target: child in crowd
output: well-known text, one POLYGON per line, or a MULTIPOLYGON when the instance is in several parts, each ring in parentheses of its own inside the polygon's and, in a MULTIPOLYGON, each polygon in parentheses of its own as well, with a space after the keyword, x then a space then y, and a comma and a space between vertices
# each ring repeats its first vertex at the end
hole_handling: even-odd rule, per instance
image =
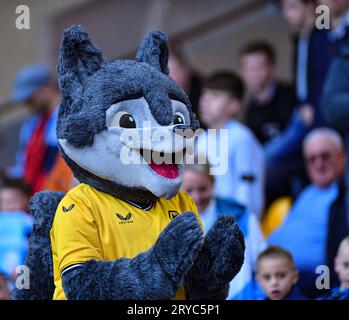
POLYGON ((264 204, 264 156, 262 147, 250 129, 235 119, 239 113, 244 96, 244 84, 237 74, 230 72, 217 72, 206 79, 200 101, 199 107, 201 120, 205 123, 209 130, 208 134, 202 134, 198 136, 197 147, 197 152, 208 158, 214 170, 219 169, 214 173, 215 177, 214 195, 221 198, 234 199, 244 205, 250 212, 260 216, 262 212, 264 204))
POLYGON ((278 246, 273 246, 268 248, 260 254, 257 260, 257 273, 256 278, 264 291, 267 300, 309 300, 299 289, 297 285, 298 279, 298 272, 295 267, 292 255, 287 251, 278 246))
POLYGON ((30 189, 21 180, 17 179, 11 180, 5 180, 3 184, 0 188, 0 211, 12 212, 15 211, 27 211, 27 203, 29 199, 30 193, 30 189))
POLYGON ((25 185, 19 180, 12 180, 10 181, 5 181, 3 185, 0 188, 0 273, 3 273, 7 277, 15 278, 16 267, 24 262, 27 251, 28 243, 28 239, 32 229, 32 219, 26 212, 27 205, 29 198, 29 191, 25 185))
POLYGON ((188 164, 184 167, 182 189, 192 197, 196 205, 204 227, 205 234, 209 231, 219 216, 225 214, 229 214, 233 215, 240 227, 244 235, 246 249, 245 250, 245 259, 240 271, 231 282, 227 300, 255 300, 260 299, 263 295, 260 288, 254 279, 256 262, 258 255, 266 248, 266 243, 263 237, 258 219, 255 215, 250 213, 245 207, 233 199, 225 199, 213 197, 214 177, 209 173, 210 165, 206 162, 205 164, 188 164))
POLYGON ((4 275, 0 273, 0 300, 9 300, 10 293, 8 284, 6 279, 4 275))
POLYGON ((339 246, 337 255, 335 259, 335 271, 338 275, 339 280, 340 282, 340 286, 332 289, 330 295, 320 298, 326 300, 349 300, 349 235, 344 238, 341 242, 339 246))

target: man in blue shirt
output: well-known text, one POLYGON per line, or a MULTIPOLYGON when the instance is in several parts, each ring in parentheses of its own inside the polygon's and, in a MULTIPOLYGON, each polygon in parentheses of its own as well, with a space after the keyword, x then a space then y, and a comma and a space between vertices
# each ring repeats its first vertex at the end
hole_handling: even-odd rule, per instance
POLYGON ((343 177, 345 164, 345 154, 342 140, 339 134, 333 130, 328 128, 319 128, 312 131, 306 136, 303 146, 303 150, 307 171, 312 184, 306 187, 298 197, 282 225, 269 237, 268 242, 271 245, 278 245, 291 252, 294 258, 296 266, 300 271, 300 285, 304 292, 311 294, 320 293, 315 291, 315 280, 318 275, 315 272, 317 266, 327 264, 327 241, 331 208, 332 205, 339 196, 339 185, 338 181, 343 177))

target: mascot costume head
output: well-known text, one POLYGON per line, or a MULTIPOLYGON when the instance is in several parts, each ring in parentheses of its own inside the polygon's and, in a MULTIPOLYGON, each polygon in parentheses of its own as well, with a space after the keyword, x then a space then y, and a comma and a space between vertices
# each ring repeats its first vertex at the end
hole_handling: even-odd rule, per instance
POLYGON ((229 283, 241 268, 244 255, 244 238, 238 226, 231 215, 221 216, 204 238, 198 214, 191 198, 179 190, 181 183, 186 141, 199 126, 186 94, 168 75, 168 51, 166 35, 159 31, 153 31, 146 35, 138 51, 135 61, 125 60, 107 61, 103 59, 101 51, 92 44, 84 27, 74 25, 64 32, 57 69, 62 96, 57 125, 57 136, 61 153, 80 184, 66 194, 48 191, 38 193, 31 199, 30 209, 35 221, 26 263, 30 271, 30 288, 15 289, 13 299, 167 299, 176 298, 199 299, 226 299, 229 283), (153 225, 138 229, 147 215, 153 225), (121 224, 116 223, 113 219, 119 219, 121 224), (168 215, 170 211, 176 214, 168 215))

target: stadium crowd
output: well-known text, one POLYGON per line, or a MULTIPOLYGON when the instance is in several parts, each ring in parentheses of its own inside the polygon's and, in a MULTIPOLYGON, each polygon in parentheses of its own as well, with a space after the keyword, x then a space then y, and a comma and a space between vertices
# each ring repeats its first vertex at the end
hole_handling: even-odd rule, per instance
MULTIPOLYGON (((349 166, 346 155, 349 137, 349 0, 281 0, 281 13, 288 27, 293 46, 292 55, 293 83, 281 82, 276 75, 278 59, 274 49, 276 45, 259 38, 240 49, 238 71, 218 70, 206 77, 201 77, 192 70, 178 48, 172 48, 169 63, 170 75, 187 93, 203 129, 225 130, 228 138, 226 147, 219 149, 223 135, 197 136, 196 155, 205 154, 206 163, 187 164, 184 171, 182 188, 194 199, 206 233, 220 214, 233 214, 243 232, 246 244, 245 259, 242 269, 231 283, 228 300, 287 299, 291 300, 324 299, 349 299, 349 166), (319 5, 329 6, 331 16, 331 29, 317 29, 315 8, 319 5), (228 164, 226 172, 212 175, 210 171, 217 162, 217 154, 227 157, 228 164), (323 275, 317 271, 320 266, 327 266, 323 275), (319 277, 323 279, 323 286, 319 286, 319 277)), ((24 103, 32 114, 22 126, 15 165, 2 170, 0 193, 0 299, 8 299, 16 278, 16 267, 24 262, 33 221, 27 209, 30 196, 39 190, 67 191, 78 183, 59 154, 55 130, 60 100, 60 92, 53 76, 44 65, 29 65, 19 71, 13 86, 13 101, 24 103)))

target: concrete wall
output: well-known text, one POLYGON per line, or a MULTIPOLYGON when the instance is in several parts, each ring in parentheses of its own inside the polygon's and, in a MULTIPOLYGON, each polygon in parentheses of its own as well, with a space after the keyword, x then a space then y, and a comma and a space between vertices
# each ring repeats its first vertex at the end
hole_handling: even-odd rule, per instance
POLYGON ((46 48, 47 43, 51 40, 47 30, 48 23, 53 15, 68 9, 87 2, 87 0, 0 0, 0 38, 1 42, 0 59, 0 104, 5 102, 10 98, 12 84, 15 74, 23 65, 40 61, 47 62, 50 60, 47 55, 46 48), (31 30, 17 30, 15 26, 15 21, 17 16, 15 12, 16 7, 21 4, 26 4, 30 10, 31 30))

